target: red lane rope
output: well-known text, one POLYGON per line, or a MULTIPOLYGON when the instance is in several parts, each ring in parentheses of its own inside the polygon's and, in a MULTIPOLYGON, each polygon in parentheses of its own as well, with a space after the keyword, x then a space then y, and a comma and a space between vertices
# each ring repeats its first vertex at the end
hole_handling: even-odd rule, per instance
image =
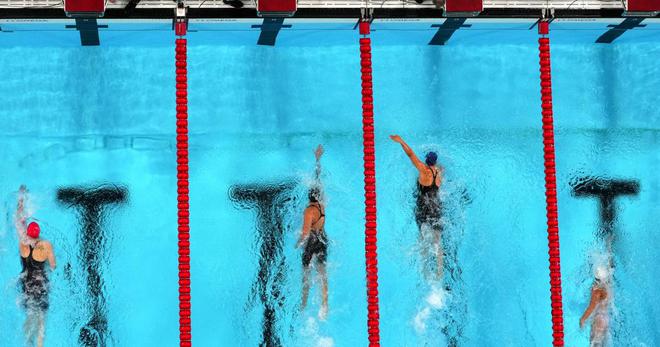
POLYGON ((541 90, 543 133, 546 191, 547 226, 549 252, 551 296, 551 309, 554 346, 564 346, 562 297, 559 236, 557 203, 556 184, 555 150, 554 137, 552 99, 550 54, 550 41, 546 36, 549 32, 547 21, 540 21, 539 26, 539 33, 542 37, 538 39, 539 47, 541 90))
MULTIPOLYGON (((188 159, 188 130, 187 97, 187 42, 185 38, 176 38, 176 104, 177 161, 178 227, 179 281, 179 311, 180 346, 185 347, 191 346, 191 306, 190 279, 189 204, 188 159)), ((181 31, 176 34, 182 35, 181 31)))
POLYGON ((368 325, 369 344, 371 347, 380 346, 379 323, 378 278, 377 243, 376 199, 374 121, 373 116, 373 103, 371 49, 371 43, 368 37, 370 31, 368 22, 364 21, 359 23, 360 39, 361 74, 362 82, 363 136, 364 157, 365 205, 366 220, 365 225, 365 244, 367 291, 368 325))

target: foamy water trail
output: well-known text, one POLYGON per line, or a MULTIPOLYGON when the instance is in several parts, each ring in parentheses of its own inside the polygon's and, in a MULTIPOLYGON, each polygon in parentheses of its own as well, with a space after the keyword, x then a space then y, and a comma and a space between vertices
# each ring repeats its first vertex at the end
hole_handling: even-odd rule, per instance
POLYGON ((416 331, 420 335, 426 333, 427 322, 434 312, 438 311, 445 308, 447 299, 449 294, 444 290, 434 285, 432 285, 430 290, 426 296, 424 306, 417 313, 413 319, 413 324, 416 331))
POLYGON ((322 336, 319 331, 319 325, 317 319, 313 317, 308 317, 305 323, 302 333, 303 338, 308 342, 307 346, 324 347, 334 347, 334 338, 327 336, 322 336))

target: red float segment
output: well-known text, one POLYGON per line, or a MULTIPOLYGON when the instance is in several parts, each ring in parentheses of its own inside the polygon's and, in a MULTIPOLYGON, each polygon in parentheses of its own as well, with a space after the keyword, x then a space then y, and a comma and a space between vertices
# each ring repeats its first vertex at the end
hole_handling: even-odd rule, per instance
MULTIPOLYGON (((367 37, 359 38, 361 64, 363 124, 363 137, 365 197, 365 247, 367 291, 367 304, 368 314, 367 318, 369 347, 380 347, 379 320, 377 242, 376 204, 375 153, 373 106, 371 47, 371 40, 367 37)), ((359 34, 365 36, 370 34, 370 25, 368 21, 364 20, 359 23, 359 34)))
POLYGON ((187 23, 183 22, 176 22, 175 25, 175 34, 179 36, 183 36, 186 35, 187 31, 187 23))
MULTIPOLYGON (((552 102, 551 77, 550 54, 550 41, 546 36, 538 39, 539 47, 542 110, 544 158, 546 189, 546 199, 548 246, 551 294, 551 309, 553 333, 553 346, 564 346, 563 318, 559 240, 558 215, 557 206, 554 134, 552 102)), ((549 23, 543 19, 539 24, 539 35, 549 35, 549 23)))
MULTIPOLYGON (((177 169, 177 203, 178 231, 179 291, 179 313, 180 347, 192 346, 191 325, 190 269, 189 216, 189 203, 188 142, 188 131, 187 82, 187 69, 185 69, 187 57, 187 40, 179 37, 176 41, 175 57, 176 61, 176 96, 176 131, 177 149, 176 153, 177 169)), ((179 36, 185 35, 185 27, 178 26, 175 33, 179 36)))
MULTIPOLYGON (((370 33, 370 26, 368 21, 361 21, 359 24, 359 31, 361 35, 369 35, 370 33)), ((369 43, 371 39, 367 38, 360 38, 360 43, 364 42, 369 43)), ((370 47, 363 48, 361 45, 361 51, 370 51, 370 47)))
POLYGON ((541 35, 548 35, 549 33, 549 22, 544 20, 543 20, 538 23, 538 33, 541 35))

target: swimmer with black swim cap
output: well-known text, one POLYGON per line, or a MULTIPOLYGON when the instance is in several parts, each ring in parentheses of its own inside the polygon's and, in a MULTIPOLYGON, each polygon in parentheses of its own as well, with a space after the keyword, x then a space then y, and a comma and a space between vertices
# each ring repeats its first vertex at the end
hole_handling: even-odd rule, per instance
POLYGON ((46 314, 49 307, 48 295, 49 291, 49 282, 46 267, 47 261, 52 271, 56 266, 54 251, 51 243, 40 238, 41 229, 38 223, 34 221, 27 224, 29 217, 25 207, 28 194, 27 188, 23 185, 19 188, 17 209, 15 217, 15 225, 20 237, 19 252, 22 268, 20 276, 20 285, 22 293, 22 304, 27 314, 24 326, 25 339, 28 346, 36 342, 37 347, 43 346, 45 335, 45 324, 46 314))
POLYGON ((311 265, 313 262, 321 279, 322 287, 321 293, 322 299, 322 305, 319 311, 319 319, 325 320, 328 310, 328 285, 326 269, 327 251, 328 242, 326 233, 324 228, 325 220, 325 207, 323 201, 322 187, 320 180, 320 159, 323 153, 323 148, 320 144, 315 151, 316 163, 316 173, 315 182, 308 192, 309 203, 304 212, 304 217, 302 230, 299 238, 296 247, 304 246, 302 258, 303 272, 301 312, 306 308, 310 286, 309 280, 311 269, 311 265))
POLYGON ((315 187, 310 188, 309 192, 308 193, 308 198, 310 202, 315 203, 319 202, 320 199, 321 201, 321 193, 320 188, 315 186, 315 187))
POLYGON ((441 241, 441 236, 443 228, 441 223, 442 213, 442 206, 439 196, 439 190, 443 180, 443 168, 437 165, 438 154, 432 151, 426 154, 424 163, 419 159, 414 152, 400 136, 391 134, 390 138, 401 145, 404 151, 412 163, 418 171, 419 175, 417 181, 415 194, 416 198, 415 215, 420 234, 422 259, 426 262, 429 258, 429 247, 435 253, 437 265, 436 273, 438 280, 442 278, 444 262, 443 263, 444 253, 441 241))

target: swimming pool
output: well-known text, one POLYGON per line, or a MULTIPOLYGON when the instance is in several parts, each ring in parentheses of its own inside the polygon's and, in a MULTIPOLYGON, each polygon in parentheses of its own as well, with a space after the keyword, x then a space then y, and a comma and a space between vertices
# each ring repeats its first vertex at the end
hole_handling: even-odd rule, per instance
MULTIPOLYGON (((355 20, 291 20, 292 27, 280 30, 275 47, 256 45, 260 32, 257 20, 191 20, 188 39, 192 256, 193 343, 204 346, 250 346, 262 343, 289 346, 349 346, 366 344, 366 302, 364 286, 363 219, 359 55, 355 20), (326 147, 323 166, 328 204, 330 311, 326 323, 315 318, 320 303, 316 286, 311 290, 309 310, 299 315, 301 269, 300 250, 293 249, 314 164, 312 151, 319 142, 326 147)), ((469 20, 443 45, 429 45, 443 20, 375 20, 372 29, 376 130, 381 322, 381 339, 384 346, 445 346, 453 339, 461 346, 547 346, 551 338, 548 286, 537 47, 534 20, 469 20), (394 132, 401 135, 418 151, 437 149, 448 176, 443 190, 451 292, 437 309, 426 301, 433 290, 420 274, 413 206, 414 172, 400 148, 386 137, 394 132)), ((101 47, 80 47, 78 33, 56 20, 44 22, 0 21, 0 94, 3 100, 0 154, 4 162, 0 183, 4 216, 0 229, 0 322, 3 345, 20 345, 23 314, 18 305, 16 237, 11 220, 19 183, 30 187, 45 237, 54 241, 60 269, 51 275, 52 291, 46 344, 66 347, 79 342, 80 329, 97 316, 107 319, 107 330, 99 333, 109 346, 175 346, 178 338, 174 135, 174 40, 169 21, 126 22, 101 19, 101 47), (96 221, 105 238, 96 254, 103 295, 102 304, 93 303, 80 236, 86 222, 77 210, 57 201, 57 189, 101 184, 122 186, 129 192, 123 202, 107 206, 96 221)), ((660 216, 658 170, 660 166, 660 63, 660 20, 646 20, 646 27, 628 31, 612 44, 593 43, 615 20, 555 20, 551 33, 566 345, 587 346, 588 332, 578 329, 578 320, 587 303, 591 277, 590 262, 601 221, 597 199, 574 196, 572 184, 586 176, 639 182, 639 194, 616 198, 616 275, 613 335, 615 346, 660 346, 660 302, 654 295, 660 271, 652 266, 660 259, 654 217, 660 216)))

